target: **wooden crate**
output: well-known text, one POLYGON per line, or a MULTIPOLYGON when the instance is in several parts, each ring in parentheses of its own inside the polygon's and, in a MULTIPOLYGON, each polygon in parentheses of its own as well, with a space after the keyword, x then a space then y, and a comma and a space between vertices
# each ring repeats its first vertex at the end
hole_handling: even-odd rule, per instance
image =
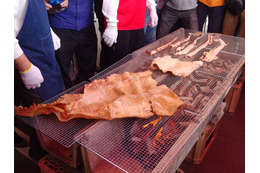
POLYGON ((237 80, 236 82, 229 91, 225 98, 226 106, 224 110, 227 113, 231 114, 235 112, 240 96, 241 92, 243 87, 244 81, 237 80))
POLYGON ((238 102, 240 98, 241 90, 242 92, 243 85, 245 82, 245 66, 243 66, 241 74, 234 85, 232 87, 229 91, 225 98, 226 105, 225 110, 224 108, 225 113, 233 114, 235 112, 238 102))
POLYGON ((220 123, 220 120, 217 125, 208 125, 201 135, 198 140, 193 147, 187 156, 185 160, 192 162, 194 164, 200 164, 202 161, 205 155, 215 139, 217 135, 220 123))
POLYGON ((41 173, 80 173, 84 172, 84 171, 82 167, 78 168, 72 168, 60 161, 55 158, 49 154, 48 154, 42 158, 38 163, 39 168, 40 168, 41 173))
POLYGON ((41 147, 51 155, 58 159, 69 166, 73 168, 78 168, 82 163, 82 158, 81 154, 80 145, 77 143, 73 144, 71 147, 67 148, 55 141, 54 140, 38 131, 36 131, 41 147))
POLYGON ((193 147, 185 159, 186 160, 194 164, 200 164, 202 161, 205 155, 209 149, 213 142, 216 138, 218 131, 220 125, 221 119, 224 113, 223 109, 224 109, 226 105, 224 102, 220 104, 220 105, 212 118, 212 119, 208 125, 206 127, 193 147))

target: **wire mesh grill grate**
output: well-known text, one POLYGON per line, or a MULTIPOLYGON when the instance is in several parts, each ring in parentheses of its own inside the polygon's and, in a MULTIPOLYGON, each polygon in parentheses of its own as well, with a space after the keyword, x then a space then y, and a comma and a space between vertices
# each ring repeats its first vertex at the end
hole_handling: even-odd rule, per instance
MULTIPOLYGON (((76 138, 77 142, 119 168, 126 172, 160 172, 165 169, 169 161, 165 157, 173 158, 178 152, 189 137, 199 125, 203 117, 204 112, 210 107, 213 107, 212 103, 218 96, 219 91, 227 85, 233 75, 244 62, 244 40, 239 38, 235 38, 218 34, 217 37, 222 39, 228 44, 218 55, 219 58, 211 63, 204 62, 204 65, 186 78, 175 76, 169 73, 164 73, 158 70, 152 70, 151 63, 155 58, 167 55, 186 61, 191 61, 198 60, 203 53, 216 46, 218 44, 213 44, 199 51, 197 55, 190 58, 175 55, 175 49, 169 47, 151 56, 145 50, 151 50, 167 43, 177 36, 179 40, 186 38, 191 31, 187 30, 179 30, 147 46, 140 49, 129 55, 110 69, 105 70, 102 74, 93 77, 92 80, 97 79, 104 78, 113 73, 123 73, 124 71, 135 72, 150 70, 153 72, 152 77, 157 81, 158 85, 166 85, 184 101, 190 105, 187 111, 178 112, 171 117, 165 117, 158 121, 154 131, 149 133, 144 141, 142 134, 142 130, 147 131, 145 129, 152 126, 150 125, 143 129, 143 125, 159 117, 156 115, 149 119, 128 119, 108 121, 100 121, 76 138), (168 143, 164 141, 163 136, 159 137, 159 141, 154 140, 158 137, 160 127, 167 128, 173 122, 184 125, 186 123, 187 126, 180 131, 180 133, 173 133, 176 138, 168 143), (158 146, 162 145, 165 142, 161 150, 158 146)), ((199 46, 205 41, 207 35, 206 33, 198 43, 199 46)), ((167 134, 167 132, 162 130, 162 133, 167 134)), ((174 132, 174 128, 168 131, 174 132)), ((194 49, 199 47, 195 45, 194 49)))
MULTIPOLYGON (((74 136, 83 131, 95 122, 95 120, 78 119, 74 119, 70 121, 66 122, 62 122, 58 120, 58 119, 55 114, 51 114, 49 115, 39 115, 33 118, 27 117, 16 116, 16 117, 39 131, 67 148, 71 146, 75 143, 74 136)), ((42 103, 50 103, 55 101, 61 96, 70 93, 70 94, 75 93, 83 93, 84 87, 84 85, 89 82, 83 82, 79 84, 64 92, 63 92, 56 96, 42 103)))
MULTIPOLYGON (((185 131, 192 131, 200 121, 198 120, 201 118, 184 111, 179 111, 170 117, 160 117, 156 115, 148 119, 120 119, 109 121, 100 121, 80 135, 75 138, 77 142, 126 172, 150 172, 158 165, 160 161, 173 145, 182 146, 182 141, 177 140, 183 135, 185 131)), ((159 165, 162 169, 165 165, 159 165)), ((174 151, 171 155, 174 156, 174 151)))

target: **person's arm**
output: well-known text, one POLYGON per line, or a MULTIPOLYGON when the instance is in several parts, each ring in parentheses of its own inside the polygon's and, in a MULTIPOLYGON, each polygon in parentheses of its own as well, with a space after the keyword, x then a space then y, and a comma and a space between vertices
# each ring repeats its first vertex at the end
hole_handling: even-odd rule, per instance
POLYGON ((27 89, 33 89, 41 86, 41 84, 44 80, 40 70, 30 62, 28 58, 25 55, 19 45, 17 39, 14 39, 14 64, 15 68, 19 71, 21 78, 24 84, 27 89))
POLYGON ((156 5, 157 5, 154 0, 147 0, 146 3, 147 8, 149 9, 149 14, 151 19, 152 20, 148 22, 148 26, 154 27, 155 26, 158 24, 158 16, 156 10, 156 5))
POLYGON ((118 23, 117 16, 117 12, 119 4, 119 0, 103 0, 103 4, 102 9, 103 14, 106 20, 107 26, 103 34, 102 38, 103 38, 105 43, 110 47, 115 43, 116 43, 117 38, 118 34, 117 23, 118 23))
POLYGON ((22 55, 18 57, 15 59, 14 60, 14 65, 17 70, 21 71, 25 71, 29 69, 31 65, 31 63, 28 59, 23 53, 22 55))

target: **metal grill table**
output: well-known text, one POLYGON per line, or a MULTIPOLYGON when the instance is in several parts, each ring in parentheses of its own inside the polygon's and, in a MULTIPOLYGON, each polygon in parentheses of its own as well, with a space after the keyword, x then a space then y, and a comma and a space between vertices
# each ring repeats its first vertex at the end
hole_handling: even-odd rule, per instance
MULTIPOLYGON (((177 41, 186 38, 191 31, 182 28, 128 55, 113 65, 91 78, 90 81, 105 78, 114 73, 133 72, 140 72, 148 70, 152 71, 152 78, 156 80, 159 85, 166 85, 190 106, 184 110, 178 111, 170 117, 160 117, 156 115, 148 119, 139 119, 135 118, 119 119, 109 121, 99 120, 99 121, 80 119, 75 119, 65 123, 59 122, 55 115, 42 115, 32 118, 18 117, 38 130, 68 148, 76 142, 82 146, 82 153, 86 170, 95 172, 91 161, 100 159, 116 168, 117 171, 138 173, 139 172, 175 172, 197 140, 202 132, 208 124, 216 110, 229 90, 235 82, 238 77, 245 62, 244 51, 244 39, 218 34, 212 34, 216 37, 223 39, 227 44, 218 55, 219 58, 210 63, 206 63, 186 78, 174 76, 169 73, 164 73, 158 70, 153 70, 150 65, 154 59, 166 55, 170 55, 175 58, 185 61, 194 61, 199 59, 203 52, 208 51, 217 46, 216 42, 200 51, 193 57, 187 58, 182 55, 178 56, 175 55, 175 49, 169 47, 151 56, 145 51, 154 49, 166 44, 177 37, 177 41)), ((63 94, 72 93, 82 93, 85 82, 74 87, 45 102, 48 103, 53 102, 63 94)), ((208 34, 204 33, 203 37, 199 39, 194 48, 196 48, 206 40, 208 34)), ((101 169, 106 169, 100 162, 96 161, 95 165, 101 169)))
MULTIPOLYGON (((166 55, 183 60, 188 60, 183 56, 176 56, 173 49, 169 47, 151 56, 145 52, 151 50, 167 43, 177 36, 179 40, 186 38, 191 31, 180 29, 155 42, 134 52, 100 73, 90 79, 91 81, 104 78, 115 73, 122 73, 126 71, 133 72, 138 72, 148 70, 153 72, 152 77, 157 81, 158 85, 166 85, 180 97, 180 98, 191 105, 186 111, 175 113, 172 117, 176 118, 174 122, 178 124, 185 124, 186 126, 179 131, 174 128, 170 129, 168 124, 172 122, 169 117, 165 117, 157 122, 153 135, 147 134, 143 138, 144 125, 155 121, 157 115, 146 120, 138 119, 125 119, 109 121, 100 121, 74 139, 83 146, 83 150, 94 153, 95 157, 88 157, 89 161, 93 160, 97 157, 116 167, 117 171, 138 173, 139 172, 175 172, 197 140, 202 132, 208 124, 216 110, 229 90, 240 74, 242 66, 244 65, 244 39, 217 34, 213 34, 228 43, 218 55, 219 58, 210 63, 206 63, 186 78, 174 76, 168 73, 165 74, 158 70, 152 70, 151 63, 155 58, 166 55), (169 144, 163 140, 166 134, 174 131, 176 136, 171 139, 169 144), (157 137, 161 128, 164 135, 157 137), (139 135, 133 135, 134 132, 139 135), (161 145, 164 147, 157 147, 161 145), (158 124, 160 125, 158 130, 158 124)), ((203 52, 210 50, 218 44, 213 44, 203 49, 187 61, 194 61, 199 59, 203 52)), ((96 173, 95 166, 105 170, 108 168, 100 166, 93 163, 92 167, 88 165, 96 173)), ((199 40, 197 45, 201 45, 207 36, 206 33, 201 42, 199 40)))

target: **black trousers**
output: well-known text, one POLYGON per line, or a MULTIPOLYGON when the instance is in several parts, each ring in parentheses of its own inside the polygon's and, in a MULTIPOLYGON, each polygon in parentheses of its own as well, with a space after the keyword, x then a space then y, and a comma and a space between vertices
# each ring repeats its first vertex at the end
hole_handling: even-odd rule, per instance
POLYGON ((55 52, 57 60, 60 66, 64 82, 65 88, 66 90, 72 86, 72 82, 70 76, 70 64, 73 59, 73 55, 75 52, 78 69, 78 78, 79 82, 87 80, 94 75, 96 66, 97 52, 97 36, 95 31, 94 24, 79 31, 67 29, 59 28, 52 28, 53 30, 61 40, 61 47, 55 52))
POLYGON ((157 28, 157 36, 156 34, 157 39, 158 39, 165 36, 169 34, 169 33, 176 23, 180 20, 182 23, 185 29, 188 29, 198 31, 199 27, 198 26, 197 11, 195 7, 195 9, 187 10, 180 11, 169 8, 171 7, 166 6, 165 5, 161 14, 157 28))
POLYGON ((197 13, 198 17, 199 30, 202 31, 204 22, 205 22, 207 16, 208 14, 208 18, 209 22, 208 25, 207 32, 216 33, 221 33, 222 29, 222 25, 225 13, 225 8, 224 6, 210 7, 209 7, 202 3, 198 1, 197 13))
POLYGON ((140 48, 144 46, 144 32, 143 27, 142 29, 134 30, 119 30, 118 33, 117 43, 112 46, 113 47, 109 47, 102 41, 102 50, 101 54, 102 54, 100 61, 100 69, 103 70, 108 67, 112 65, 127 55, 140 48))

